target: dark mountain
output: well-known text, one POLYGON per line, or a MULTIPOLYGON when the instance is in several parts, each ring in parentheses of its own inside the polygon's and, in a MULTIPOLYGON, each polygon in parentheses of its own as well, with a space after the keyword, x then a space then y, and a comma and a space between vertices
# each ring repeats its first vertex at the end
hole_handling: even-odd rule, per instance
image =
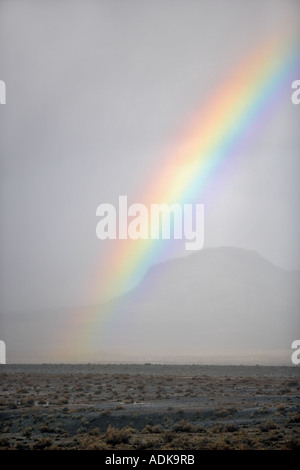
POLYGON ((16 357, 37 357, 37 362, 48 362, 53 350, 66 350, 62 341, 72 335, 75 320, 77 332, 83 331, 82 344, 78 345, 78 354, 75 345, 69 343, 70 357, 58 356, 56 360, 83 362, 133 361, 140 362, 152 361, 236 363, 283 363, 291 365, 291 342, 300 338, 300 275, 299 271, 289 272, 275 266, 254 252, 235 248, 211 248, 153 266, 136 288, 112 302, 96 307, 83 308, 73 312, 24 313, 6 317, 2 339, 6 342, 8 359, 16 357), (95 319, 93 327, 89 325, 90 318, 95 319), (89 336, 83 336, 87 328, 89 336))
POLYGON ((276 267, 254 252, 235 248, 214 248, 200 251, 183 258, 176 259, 153 266, 139 285, 129 293, 119 298, 115 307, 114 322, 124 334, 122 344, 126 352, 130 352, 135 356, 146 353, 152 356, 192 356, 229 354, 236 355, 238 350, 254 356, 264 351, 276 354, 283 350, 290 351, 291 342, 300 336, 299 298, 300 272, 289 272, 276 267))

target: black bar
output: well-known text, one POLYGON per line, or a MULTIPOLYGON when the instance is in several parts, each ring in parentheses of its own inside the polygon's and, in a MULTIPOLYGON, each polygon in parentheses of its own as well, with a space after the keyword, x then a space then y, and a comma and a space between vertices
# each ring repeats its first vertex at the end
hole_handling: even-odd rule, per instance
POLYGON ((76 467, 80 466, 80 470, 85 469, 90 461, 97 462, 96 467, 101 469, 115 467, 119 467, 142 469, 146 468, 150 469, 156 467, 161 468, 164 464, 169 468, 197 468, 205 470, 217 463, 235 465, 240 465, 246 462, 250 464, 257 464, 261 467, 264 463, 269 465, 276 462, 277 466, 281 465, 285 466, 290 463, 295 462, 295 451, 270 450, 264 451, 229 451, 198 451, 154 450, 114 450, 107 450, 99 451, 87 450, 70 451, 66 450, 18 451, 1 451, 5 453, 5 463, 12 465, 20 461, 24 467, 27 462, 34 465, 39 465, 47 462, 49 465, 57 463, 61 464, 66 463, 70 469, 70 464, 76 463, 76 467))

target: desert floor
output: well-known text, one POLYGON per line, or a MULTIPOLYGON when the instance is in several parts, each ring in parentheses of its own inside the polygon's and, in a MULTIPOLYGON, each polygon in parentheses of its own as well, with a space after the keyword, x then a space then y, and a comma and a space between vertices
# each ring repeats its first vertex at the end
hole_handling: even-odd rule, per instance
POLYGON ((178 450, 215 449, 300 449, 300 367, 229 366, 175 365, 102 365, 0 365, 0 449, 174 449, 178 450))

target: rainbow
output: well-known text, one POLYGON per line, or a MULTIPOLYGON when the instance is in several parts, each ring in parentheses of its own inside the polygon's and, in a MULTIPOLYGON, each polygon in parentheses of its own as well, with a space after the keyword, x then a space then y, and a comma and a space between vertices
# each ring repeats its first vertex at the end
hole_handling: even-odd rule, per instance
MULTIPOLYGON (((255 132, 259 132, 272 113, 278 112, 279 103, 284 99, 290 99, 290 85, 299 67, 299 37, 294 33, 276 34, 253 49, 223 82, 218 89, 200 108, 192 117, 177 140, 176 151, 165 155, 159 170, 137 196, 135 201, 148 205, 155 203, 183 203, 200 201, 201 194, 223 168, 228 166, 234 155, 242 156, 243 148, 250 143, 255 132)), ((96 280, 92 290, 96 299, 113 298, 133 287, 141 278, 158 257, 161 250, 169 249, 166 242, 158 240, 134 240, 113 241, 113 249, 102 262, 102 269, 97 269, 96 280)), ((114 323, 114 314, 118 306, 118 298, 113 302, 95 307, 90 311, 81 311, 73 321, 72 328, 68 338, 64 338, 64 345, 59 356, 69 360, 78 359, 89 359, 90 352, 96 348, 101 349, 103 334, 108 334, 114 323)))

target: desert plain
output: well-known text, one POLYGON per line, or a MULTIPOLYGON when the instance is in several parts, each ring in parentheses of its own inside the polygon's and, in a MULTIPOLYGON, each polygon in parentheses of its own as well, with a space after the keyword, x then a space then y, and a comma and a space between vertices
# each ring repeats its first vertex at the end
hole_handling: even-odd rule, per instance
POLYGON ((252 450, 275 449, 291 450, 300 448, 300 368, 283 366, 233 366, 154 364, 80 364, 4 365, 0 365, 0 450, 52 450, 61 449, 78 450, 141 449, 164 450, 252 450))

